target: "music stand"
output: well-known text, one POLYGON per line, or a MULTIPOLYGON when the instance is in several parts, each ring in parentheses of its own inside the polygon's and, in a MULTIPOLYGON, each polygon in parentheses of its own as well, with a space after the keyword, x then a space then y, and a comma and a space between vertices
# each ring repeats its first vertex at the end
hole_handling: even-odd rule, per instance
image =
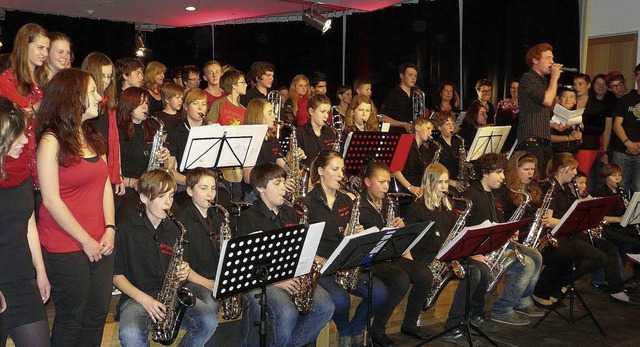
POLYGON ((235 238, 223 242, 213 289, 213 297, 219 299, 260 287, 262 292, 255 297, 259 299, 261 309, 261 318, 259 322, 260 345, 265 347, 267 334, 266 323, 267 285, 306 274, 310 272, 324 228, 325 222, 308 225, 298 225, 265 232, 258 232, 235 238))
POLYGON ((617 202, 618 196, 609 196, 600 198, 576 200, 551 232, 554 237, 573 236, 573 245, 571 279, 570 287, 559 297, 557 302, 535 323, 534 327, 538 327, 549 315, 553 311, 569 324, 572 324, 585 317, 589 316, 598 329, 602 336, 606 338, 606 334, 582 297, 575 287, 576 253, 576 234, 588 229, 593 229, 599 226, 602 219, 609 212, 613 205, 617 202), (566 317, 558 311, 559 304, 568 294, 570 299, 569 303, 569 315, 566 317), (576 296, 587 313, 584 315, 574 319, 574 303, 576 296))
POLYGON ((370 268, 372 264, 400 257, 415 246, 424 236, 435 222, 422 222, 399 228, 386 228, 380 231, 375 226, 361 233, 345 237, 328 259, 321 270, 321 274, 332 274, 340 270, 347 269, 357 266, 364 266, 368 274, 367 288, 368 292, 367 305, 367 325, 363 341, 366 347, 370 333, 371 323, 373 280, 373 274, 370 268))
POLYGON ((466 157, 467 162, 477 159, 484 154, 489 153, 500 153, 503 146, 511 129, 511 126, 490 126, 488 127, 484 127, 478 128, 477 132, 466 157))
POLYGON ((640 224, 640 192, 634 192, 634 193, 629 203, 625 212, 622 217, 620 224, 622 227, 626 227, 629 225, 635 225, 640 224))
POLYGON ((363 132, 357 131, 349 134, 346 139, 343 154, 346 172, 352 174, 357 174, 362 166, 371 161, 384 162, 389 166, 392 172, 402 170, 406 161, 413 139, 413 134, 388 133, 378 132, 363 132))
POLYGON ((192 127, 189 133, 183 157, 179 167, 181 171, 198 167, 216 168, 235 167, 251 167, 255 165, 261 147, 268 127, 266 124, 254 125, 230 126, 222 126, 215 124, 206 126, 192 127))
MULTIPOLYGON (((470 275, 470 263, 469 258, 474 255, 489 253, 501 247, 507 242, 514 233, 528 223, 529 219, 519 221, 494 224, 486 227, 476 228, 465 228, 437 253, 436 258, 441 261, 446 262, 457 260, 465 260, 466 264, 466 273, 470 275)), ((479 329, 471 324, 470 325, 469 319, 471 288, 469 279, 466 280, 465 310, 463 321, 449 328, 430 338, 417 346, 425 345, 456 329, 460 329, 467 339, 470 346, 473 346, 470 329, 474 330, 483 338, 496 347, 498 345, 479 329)))

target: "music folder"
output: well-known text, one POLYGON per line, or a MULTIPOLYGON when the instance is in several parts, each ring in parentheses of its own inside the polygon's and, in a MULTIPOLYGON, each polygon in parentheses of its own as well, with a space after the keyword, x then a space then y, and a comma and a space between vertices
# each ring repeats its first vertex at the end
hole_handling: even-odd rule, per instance
POLYGON ((620 224, 622 227, 626 227, 629 225, 633 225, 640 224, 640 192, 634 192, 634 193, 629 203, 625 212, 622 217, 620 224))
POLYGON ((580 231, 597 228, 602 220, 607 214, 620 197, 616 196, 608 196, 606 197, 579 199, 574 202, 563 216, 557 225, 551 231, 552 236, 557 237, 570 235, 580 231))

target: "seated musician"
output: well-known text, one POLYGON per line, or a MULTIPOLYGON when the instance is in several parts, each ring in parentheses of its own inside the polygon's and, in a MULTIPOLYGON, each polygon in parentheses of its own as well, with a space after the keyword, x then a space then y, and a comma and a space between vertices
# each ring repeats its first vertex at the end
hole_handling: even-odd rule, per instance
MULTIPOLYGON (((347 233, 354 234, 364 230, 357 220, 354 226, 349 223, 354 208, 354 202, 345 194, 339 191, 344 177, 344 161, 338 152, 330 150, 323 150, 318 155, 311 168, 311 181, 315 187, 300 201, 309 209, 309 223, 326 222, 317 253, 322 263, 332 254, 347 233)), ((362 345, 363 337, 363 331, 367 324, 367 309, 368 287, 365 280, 369 275, 361 273, 351 294, 364 298, 357 308, 353 317, 349 319, 351 300, 349 292, 337 282, 335 274, 326 274, 319 279, 319 285, 329 293, 335 306, 335 310, 332 318, 337 328, 339 335, 339 346, 351 346, 362 345)), ((372 308, 374 317, 387 299, 387 289, 377 277, 373 277, 372 308)))
MULTIPOLYGON (((440 163, 427 165, 421 186, 422 194, 410 207, 405 220, 407 224, 430 221, 435 222, 432 228, 427 234, 411 251, 413 259, 424 264, 432 264, 439 250, 449 238, 453 238, 462 228, 466 221, 457 217, 458 213, 454 208, 452 201, 447 195, 449 187, 449 177, 447 169, 440 163)), ((481 289, 477 282, 481 281, 481 273, 477 268, 477 262, 472 261, 469 267, 470 274, 466 274, 459 284, 452 302, 445 328, 450 328, 461 323, 464 315, 465 305, 465 291, 467 280, 472 277, 471 293, 482 297, 483 303, 486 290, 486 285, 481 289)), ((442 337, 446 341, 461 346, 469 346, 467 339, 460 329, 456 329, 442 337)), ((432 288, 425 307, 434 306, 441 289, 436 291, 432 288)), ((476 347, 480 345, 480 341, 472 340, 472 346, 476 347)), ((444 288, 447 283, 442 283, 440 288, 444 288)), ((434 281, 434 285, 440 284, 434 281)), ((482 282, 486 283, 486 279, 482 282)))
POLYGON ((377 112, 370 98, 364 95, 359 94, 354 96, 346 111, 344 133, 347 134, 354 131, 379 131, 378 120, 376 114, 377 112))
MULTIPOLYGON (((174 272, 176 277, 182 282, 198 277, 186 261, 182 261, 177 270, 170 267, 176 241, 181 232, 173 221, 167 220, 167 211, 171 208, 176 185, 171 174, 164 170, 158 169, 145 172, 139 178, 138 189, 144 210, 141 214, 134 214, 120 223, 115 242, 115 261, 113 283, 122 293, 118 307, 118 312, 120 317, 119 330, 120 343, 124 346, 149 346, 148 336, 152 322, 157 323, 165 319, 172 308, 164 306, 167 302, 158 301, 165 277, 174 272)), ((187 308, 180 327, 187 330, 181 341, 181 345, 204 346, 214 333, 218 324, 217 309, 198 299, 193 307, 187 308)))
MULTIPOLYGON (((401 328, 402 333, 420 340, 427 339, 426 335, 421 332, 417 322, 429 291, 433 278, 429 269, 423 264, 412 260, 411 253, 408 252, 401 257, 388 262, 379 262, 373 266, 376 276, 381 279, 388 289, 389 294, 388 298, 374 319, 372 327, 372 336, 374 344, 384 346, 392 346, 396 344, 385 333, 385 328, 395 308, 403 299, 409 288, 409 283, 413 284, 408 300, 401 328)), ((360 209, 360 218, 365 229, 375 226, 381 229, 387 226, 394 227, 404 227, 404 221, 399 217, 395 202, 385 195, 389 189, 390 175, 387 164, 380 162, 372 162, 361 169, 361 176, 364 187, 360 209)))
POLYGON ((426 118, 416 118, 413 124, 414 139, 406 161, 402 171, 397 171, 392 173, 395 178, 402 187, 406 188, 409 192, 415 196, 419 196, 421 192, 420 186, 424 171, 427 165, 432 162, 437 151, 437 144, 432 144, 431 137, 434 124, 432 121, 426 118))
MULTIPOLYGON (((328 293, 321 287, 315 285, 309 288, 300 288, 300 278, 294 278, 276 283, 267 287, 267 314, 272 322, 273 340, 269 346, 302 346, 315 342, 321 330, 329 321, 334 311, 334 305, 328 293), (295 292, 299 295, 304 295, 304 291, 311 291, 312 297, 312 306, 309 313, 300 314, 298 310, 306 307, 296 307, 291 297, 295 292)), ((254 167, 251 173, 251 183, 259 193, 259 198, 243 215, 243 222, 238 224, 238 237, 258 231, 269 231, 299 224, 301 217, 295 209, 286 205, 284 196, 286 191, 285 184, 286 174, 283 168, 273 162, 263 162, 254 167)), ((243 294, 243 318, 241 334, 241 345, 246 346, 259 346, 259 327, 253 323, 260 320, 260 305, 256 296, 260 291, 259 288, 243 294)), ((258 100, 254 99, 250 104, 258 100)))
POLYGON ((308 102, 308 108, 309 120, 304 126, 296 128, 298 145, 304 152, 307 156, 300 162, 310 168, 312 160, 323 150, 332 149, 337 138, 336 134, 329 127, 325 126, 330 113, 331 103, 330 99, 324 95, 314 95, 308 102))

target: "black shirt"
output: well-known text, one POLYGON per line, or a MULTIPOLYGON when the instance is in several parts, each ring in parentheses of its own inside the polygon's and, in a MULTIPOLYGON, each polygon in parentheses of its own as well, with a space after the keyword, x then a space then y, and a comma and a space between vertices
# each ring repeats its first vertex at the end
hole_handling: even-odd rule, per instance
POLYGON ((412 122, 413 118, 413 104, 411 96, 409 95, 398 85, 389 92, 384 100, 381 110, 382 113, 400 122, 412 122))
POLYGON ((436 140, 442 147, 439 159, 439 163, 446 167, 449 173, 449 179, 457 180, 459 173, 459 150, 461 145, 461 141, 456 137, 451 137, 451 145, 447 144, 445 140, 440 136, 436 140))
POLYGON ((436 150, 435 146, 429 142, 425 142, 419 148, 416 141, 414 140, 412 143, 405 165, 402 172, 406 180, 412 185, 417 187, 421 186, 422 178, 426 166, 433 160, 436 150))
POLYGON ((266 231, 275 230, 290 226, 297 225, 299 222, 301 217, 294 208, 285 205, 279 206, 279 213, 277 214, 270 210, 262 200, 258 199, 252 206, 243 213, 243 219, 242 223, 238 223, 237 232, 237 236, 244 236, 257 231, 266 231))
POLYGON ((216 274, 218 262, 220 255, 220 243, 221 239, 220 232, 223 220, 223 216, 211 207, 208 211, 205 219, 192 201, 177 214, 178 221, 181 221, 187 230, 186 237, 188 242, 187 247, 189 258, 184 260, 189 261, 189 266, 200 275, 208 279, 214 279, 216 274))
POLYGON ((245 95, 241 95, 240 98, 240 104, 242 105, 246 108, 250 101, 256 98, 258 98, 267 99, 267 95, 263 94, 255 87, 253 87, 247 91, 245 95))
POLYGON ((471 124, 470 124, 465 120, 462 124, 458 133, 458 135, 462 137, 464 140, 465 149, 468 151, 469 150, 478 131, 478 129, 475 125, 471 124))
POLYGON ((405 225, 423 222, 434 221, 433 226, 414 248, 413 252, 426 254, 430 255, 426 258, 426 263, 430 263, 434 258, 448 236, 455 224, 457 219, 457 214, 456 209, 448 210, 442 205, 436 207, 433 211, 428 209, 422 200, 420 199, 411 203, 405 217, 405 225))
MULTIPOLYGON (((612 208, 607 214, 607 216, 619 217, 625 214, 626 208, 622 199, 623 198, 619 198, 612 208)), ((613 191, 605 183, 592 192, 593 197, 620 196, 620 195, 613 191)))
POLYGON ((332 130, 325 126, 322 127, 320 136, 318 137, 313 130, 311 122, 307 122, 303 127, 296 128, 296 134, 299 148, 303 150, 307 158, 302 160, 302 164, 309 166, 313 160, 321 150, 328 149, 332 149, 333 144, 336 139, 335 133, 332 130))
POLYGON ((540 75, 532 70, 530 70, 523 74, 520 80, 518 89, 520 112, 518 127, 517 138, 519 143, 524 142, 526 138, 534 136, 550 140, 550 121, 552 114, 552 108, 543 104, 545 93, 549 83, 548 79, 540 75))
POLYGON ((119 135, 121 158, 121 169, 123 176, 127 177, 138 178, 141 174, 147 170, 152 143, 144 140, 144 127, 145 122, 138 124, 134 124, 134 136, 131 140, 126 140, 126 131, 119 127, 119 135))
POLYGON ((27 235, 28 229, 28 222, 34 210, 34 204, 33 183, 31 178, 28 178, 17 186, 0 189, 0 267, 0 284, 12 283, 18 280, 26 280, 35 278, 35 272, 33 266, 27 235))
POLYGON ((389 200, 386 198, 382 199, 382 205, 380 210, 377 210, 373 204, 368 196, 368 192, 364 192, 361 194, 362 198, 360 208, 360 221, 365 230, 374 226, 381 230, 383 228, 387 225, 388 212, 389 208, 389 200))
POLYGON ((500 196, 492 191, 486 191, 483 187, 480 181, 474 181, 462 195, 472 200, 473 206, 467 221, 466 226, 472 226, 477 225, 487 220, 491 222, 505 222, 501 199, 500 201, 500 196))
POLYGON ((164 130, 169 134, 171 134, 180 123, 180 118, 179 113, 177 113, 173 115, 171 115, 163 111, 159 111, 152 115, 157 118, 164 123, 164 130))
POLYGON ((265 162, 271 162, 275 163, 279 158, 283 158, 281 147, 280 143, 278 139, 274 137, 267 137, 264 141, 261 147, 256 163, 256 165, 265 162))
POLYGON ((576 199, 575 195, 571 193, 570 189, 568 185, 561 186, 555 177, 550 178, 556 181, 555 189, 553 195, 553 199, 551 203, 549 208, 554 211, 552 218, 561 219, 563 215, 567 212, 571 205, 576 199))
POLYGON ((584 127, 582 139, 582 144, 580 145, 580 149, 589 150, 598 150, 600 147, 600 136, 603 134, 605 126, 606 110, 604 100, 599 100, 594 96, 590 95, 586 104, 584 112, 582 116, 584 127))
POLYGON ((190 125, 186 121, 181 123, 171 132, 168 135, 167 141, 169 142, 168 149, 173 157, 174 155, 176 159, 176 163, 178 172, 185 173, 179 169, 181 164, 186 147, 190 131, 190 125))
MULTIPOLYGON (((622 127, 630 141, 635 142, 640 142, 640 118, 633 113, 637 113, 640 115, 636 109, 640 109, 640 95, 636 92, 632 92, 620 98, 620 99, 615 117, 623 118, 622 127)), ((612 134, 611 147, 614 151, 626 153, 626 147, 620 139, 614 134, 612 134)))
POLYGON ((309 224, 325 221, 325 226, 317 253, 320 257, 327 258, 330 256, 344 237, 343 232, 350 219, 353 202, 349 196, 338 191, 336 193, 336 199, 331 209, 328 205, 326 196, 320 184, 316 184, 312 190, 301 201, 309 210, 309 224))
MULTIPOLYGON (((121 223, 115 239, 115 254, 114 275, 124 275, 133 286, 151 296, 155 297, 162 287, 176 240, 180 233, 176 225, 168 219, 163 220, 155 230, 144 212, 143 215, 135 214, 121 223)), ((123 294, 121 299, 122 303, 128 297, 123 294)))

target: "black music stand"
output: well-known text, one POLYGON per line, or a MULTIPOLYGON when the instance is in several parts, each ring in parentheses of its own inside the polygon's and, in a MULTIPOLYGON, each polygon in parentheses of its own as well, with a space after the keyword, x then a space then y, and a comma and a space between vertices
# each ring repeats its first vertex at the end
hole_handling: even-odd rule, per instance
POLYGON ((379 132, 363 132, 357 131, 349 134, 346 139, 343 154, 345 165, 345 171, 350 174, 357 174, 361 167, 372 161, 382 162, 386 163, 389 167, 401 167, 390 171, 399 171, 403 168, 409 152, 413 138, 412 134, 389 133, 379 132))
POLYGON ((324 221, 307 226, 300 225, 264 232, 258 232, 224 241, 222 247, 213 289, 213 296, 217 299, 226 297, 260 287, 262 293, 255 295, 259 300, 261 308, 261 320, 255 324, 260 326, 260 346, 266 346, 267 329, 266 324, 267 285, 306 274, 310 272, 324 227, 324 221))
POLYGON ((371 325, 373 278, 371 268, 372 264, 392 259, 398 258, 411 249, 420 241, 435 222, 422 222, 399 228, 386 228, 380 231, 375 226, 359 234, 345 237, 329 258, 321 270, 321 274, 332 274, 338 271, 364 265, 364 270, 369 272, 367 286, 368 290, 367 307, 367 325, 363 341, 365 347, 367 346, 371 325))
POLYGON ((559 297, 557 301, 535 324, 536 329, 553 311, 569 324, 573 324, 586 316, 589 316, 598 329, 602 336, 606 338, 606 334, 582 297, 575 287, 576 253, 576 234, 588 229, 593 229, 599 226, 600 222, 618 200, 619 196, 609 196, 600 198, 579 200, 574 201, 569 209, 551 232, 553 237, 573 236, 573 245, 571 279, 570 287, 559 297), (558 311, 559 304, 568 295, 570 299, 569 303, 569 315, 566 317, 558 311), (587 313, 577 318, 574 318, 574 302, 576 297, 578 299, 587 313))
MULTIPOLYGON (((493 224, 487 227, 477 228, 473 227, 469 228, 465 228, 444 247, 439 252, 436 257, 438 260, 446 262, 457 260, 464 260, 466 264, 466 273, 470 275, 470 256, 489 253, 501 247, 509 240, 514 233, 528 223, 530 219, 520 220, 521 221, 493 224)), ((417 346, 425 345, 456 329, 460 329, 467 339, 470 346, 473 346, 470 329, 472 329, 491 344, 497 347, 497 344, 479 329, 469 322, 469 312, 471 289, 469 284, 470 280, 466 279, 465 311, 463 321, 443 331, 417 346)))
POLYGON ((469 149, 466 160, 469 162, 477 159, 481 156, 487 153, 500 153, 503 146, 511 129, 511 126, 491 126, 487 127, 478 128, 476 135, 469 149))
POLYGON ((217 168, 236 167, 251 167, 255 165, 267 128, 265 124, 257 125, 225 126, 215 125, 210 125, 190 128, 189 134, 180 166, 180 170, 191 169, 197 167, 217 168))

